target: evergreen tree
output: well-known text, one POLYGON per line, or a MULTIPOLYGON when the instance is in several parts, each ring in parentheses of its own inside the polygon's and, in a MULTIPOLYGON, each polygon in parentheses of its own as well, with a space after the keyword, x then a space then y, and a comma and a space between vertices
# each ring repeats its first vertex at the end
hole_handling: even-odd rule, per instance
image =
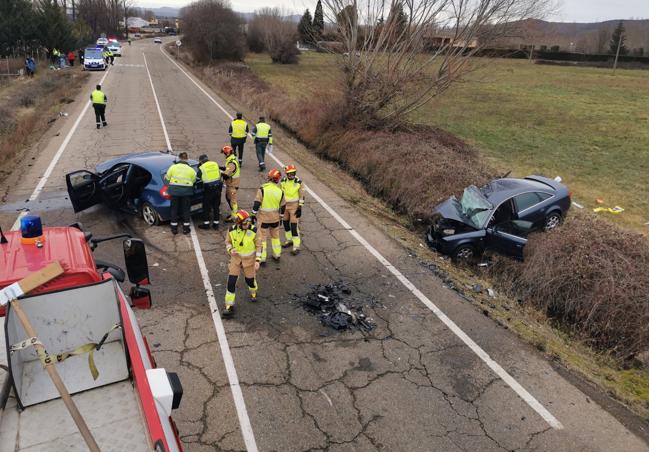
POLYGON ((321 40, 324 33, 324 19, 323 8, 320 0, 318 0, 313 18, 313 25, 312 27, 314 40, 316 41, 321 40))
POLYGON ((49 49, 56 48, 62 51, 67 51, 76 47, 76 41, 72 32, 72 26, 70 22, 67 18, 63 9, 55 0, 41 0, 37 14, 37 22, 39 33, 39 39, 43 45, 49 49))
POLYGON ((37 37, 37 29, 34 10, 28 0, 2 0, 0 3, 0 55, 4 55, 12 46, 28 44, 37 37))
POLYGON ((310 44, 314 43, 314 39, 313 26, 312 24, 313 20, 311 16, 310 12, 307 8, 298 25, 298 33, 300 41, 304 43, 310 44))
POLYGON ((622 21, 620 21, 613 33, 609 46, 609 52, 614 55, 617 53, 618 45, 620 49, 620 55, 625 55, 629 52, 625 45, 626 37, 625 29, 622 21))

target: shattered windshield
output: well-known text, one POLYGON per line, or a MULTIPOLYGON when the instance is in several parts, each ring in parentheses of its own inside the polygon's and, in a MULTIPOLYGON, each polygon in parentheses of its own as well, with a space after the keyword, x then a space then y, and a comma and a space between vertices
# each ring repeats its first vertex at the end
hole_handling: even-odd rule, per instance
POLYGON ((483 227, 493 209, 493 205, 489 202, 479 190, 478 188, 472 185, 465 189, 460 203, 461 209, 461 213, 471 222, 474 227, 478 229, 483 227))

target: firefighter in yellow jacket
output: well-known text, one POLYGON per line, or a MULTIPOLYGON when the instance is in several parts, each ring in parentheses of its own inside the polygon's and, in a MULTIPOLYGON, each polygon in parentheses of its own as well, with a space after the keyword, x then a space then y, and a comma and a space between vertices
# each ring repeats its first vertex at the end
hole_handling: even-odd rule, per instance
POLYGON ((226 156, 225 166, 220 167, 225 186, 225 197, 230 207, 231 213, 225 221, 234 221, 236 212, 238 211, 237 192, 240 185, 240 166, 236 156, 232 147, 228 145, 223 147, 221 152, 226 156))
POLYGON ((223 316, 231 316, 234 310, 236 285, 239 275, 243 271, 246 284, 250 294, 250 301, 256 301, 258 288, 256 280, 256 273, 259 268, 261 257, 261 244, 260 237, 250 215, 244 210, 239 210, 235 215, 235 223, 230 229, 226 237, 225 243, 227 252, 230 258, 223 316))
POLYGON ((299 220, 302 214, 302 207, 305 203, 302 182, 296 175, 297 169, 295 165, 289 165, 285 167, 285 176, 281 181, 280 186, 284 194, 285 203, 286 203, 283 215, 283 221, 286 241, 284 247, 294 246, 291 252, 294 256, 300 252, 301 238, 299 232, 299 220))
POLYGON ((270 235, 271 239, 272 255, 275 260, 279 261, 282 249, 281 245, 279 228, 281 216, 280 211, 285 207, 284 195, 279 185, 281 178, 281 174, 278 170, 273 168, 268 172, 268 181, 261 186, 257 192, 253 208, 253 215, 257 216, 257 221, 260 232, 262 245, 261 262, 265 263, 267 256, 267 236, 270 235))

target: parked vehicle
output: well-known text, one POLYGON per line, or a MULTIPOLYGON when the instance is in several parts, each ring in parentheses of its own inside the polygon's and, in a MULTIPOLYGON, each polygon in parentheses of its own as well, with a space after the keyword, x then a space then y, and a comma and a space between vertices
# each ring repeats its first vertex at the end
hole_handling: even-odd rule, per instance
MULTIPOLYGON (((167 192, 167 185, 163 178, 169 167, 176 162, 176 155, 163 152, 144 152, 126 155, 98 164, 95 173, 85 170, 80 170, 66 175, 67 188, 75 213, 101 203, 122 211, 141 216, 148 225, 157 225, 170 219, 170 197, 167 192)), ((191 211, 196 214, 202 211, 202 202, 203 192, 202 183, 199 179, 194 187, 191 211)), ((189 164, 197 171, 198 162, 190 159, 189 164)))
POLYGON ((100 70, 105 71, 107 68, 107 66, 103 56, 101 48, 86 48, 84 51, 83 70, 100 70))
POLYGON ((159 44, 163 43, 162 42, 161 38, 157 37, 155 38, 154 38, 153 42, 159 44))
POLYGON ((113 54, 115 56, 122 56, 122 48, 119 42, 115 41, 114 42, 110 42, 107 47, 113 54))
MULTIPOLYGON (((99 239, 77 226, 41 228, 37 237, 26 238, 25 229, 6 233, 6 240, 0 240, 0 290, 32 275, 53 262, 58 262, 65 273, 20 298, 20 305, 50 357, 55 356, 57 369, 67 390, 85 417, 92 433, 102 450, 129 450, 182 451, 181 443, 171 413, 179 406, 182 396, 182 387, 177 375, 157 367, 132 308, 150 308, 151 293, 142 286, 150 283, 145 249, 142 241, 123 235, 99 239), (126 273, 115 265, 95 260, 92 251, 100 242, 125 237, 123 244, 126 273), (133 285, 127 298, 119 284, 127 277, 133 285)), ((0 382, 4 379, 0 393, 2 450, 23 451, 45 448, 55 450, 86 450, 57 391, 34 348, 20 344, 27 338, 16 310, 9 302, 0 341, 0 361, 9 372, 0 371, 0 382)))
POLYGON ((97 39, 96 44, 99 46, 104 46, 108 45, 109 42, 107 38, 103 37, 101 37, 97 39))
POLYGON ((570 194, 566 186, 557 180, 539 176, 530 176, 524 179, 506 178, 494 180, 482 188, 471 186, 465 189, 461 201, 453 197, 435 207, 433 211, 433 221, 427 232, 427 239, 430 245, 442 253, 451 256, 456 260, 468 260, 480 255, 486 250, 491 249, 521 259, 527 241, 526 237, 529 232, 536 230, 550 231, 558 227, 566 216, 571 204, 570 194))

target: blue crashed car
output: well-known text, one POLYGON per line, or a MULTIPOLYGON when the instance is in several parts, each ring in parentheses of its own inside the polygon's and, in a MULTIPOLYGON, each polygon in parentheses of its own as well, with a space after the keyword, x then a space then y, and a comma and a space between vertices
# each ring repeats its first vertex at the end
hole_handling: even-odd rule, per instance
MULTIPOLYGON (((170 166, 176 162, 176 155, 164 152, 144 152, 124 155, 98 164, 95 173, 85 170, 76 171, 66 175, 67 188, 75 213, 101 203, 118 210, 141 216, 148 225, 157 225, 170 219, 170 197, 167 192, 167 185, 163 178, 170 166)), ((192 214, 201 212, 203 194, 202 183, 199 179, 194 187, 191 210, 192 214)), ((190 165, 197 171, 198 161, 189 160, 190 165)))
POLYGON ((427 239, 430 245, 442 253, 450 256, 455 260, 469 260, 489 249, 511 256, 517 259, 523 259, 523 251, 527 241, 527 233, 536 230, 551 231, 561 224, 571 205, 570 194, 566 186, 557 180, 539 176, 530 176, 523 179, 509 178, 494 179, 482 188, 471 186, 465 189, 461 200, 452 197, 433 208, 433 220, 427 232, 427 239))

